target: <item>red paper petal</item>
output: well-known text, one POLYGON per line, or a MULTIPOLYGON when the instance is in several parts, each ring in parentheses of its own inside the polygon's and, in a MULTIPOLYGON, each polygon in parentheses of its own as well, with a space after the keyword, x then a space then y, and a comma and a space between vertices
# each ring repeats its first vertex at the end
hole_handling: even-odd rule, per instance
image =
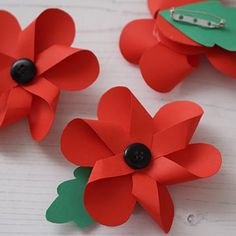
POLYGON ((183 55, 178 53, 171 50, 162 44, 160 43, 154 47, 147 50, 145 52, 141 58, 140 63, 140 68, 144 79, 149 86, 154 89, 160 92, 168 92, 173 89, 176 85, 186 78, 193 70, 196 65, 195 64, 191 64, 192 60, 189 60, 190 56, 183 55))
MULTIPOLYGON (((199 56, 207 52, 208 48, 200 45, 196 46, 191 46, 188 44, 179 43, 174 41, 170 38, 168 38, 159 30, 158 29, 158 25, 156 30, 162 44, 163 44, 170 49, 178 53, 186 55, 194 55, 197 57, 199 62, 199 56)), ((182 34, 180 31, 176 31, 174 35, 182 34)), ((196 66, 200 63, 198 62, 197 61, 196 66)), ((186 41, 185 39, 184 42, 186 41)))
MULTIPOLYGON (((12 79, 10 74, 11 66, 15 60, 15 59, 10 56, 6 55, 7 54, 0 53, 0 94, 8 91, 17 85, 13 79, 12 79)), ((0 20, 1 20, 2 15, 0 10, 0 20)), ((1 36, 0 38, 0 48, 1 46, 1 36)), ((0 27, 2 22, 0 21, 0 27)), ((1 47, 0 49, 1 51, 1 47)))
POLYGON ((111 122, 117 124, 122 127, 128 132, 130 133, 131 139, 134 142, 140 142, 145 144, 148 146, 151 144, 153 131, 153 122, 152 118, 131 92, 130 90, 124 87, 117 87, 111 89, 103 95, 100 101, 98 108, 98 116, 100 120, 111 122))
MULTIPOLYGON (((12 65, 15 60, 15 59, 10 56, 6 55, 7 54, 0 53, 0 70, 2 70, 6 68, 8 68, 12 65)), ((9 70, 9 76, 10 74, 10 68, 9 70)))
POLYGON ((221 154, 216 148, 211 145, 207 144, 189 144, 186 149, 173 153, 167 156, 156 159, 147 171, 147 173, 155 179, 160 183, 166 185, 175 184, 197 179, 201 178, 205 178, 216 174, 219 169, 221 165, 221 154))
POLYGON ((33 95, 34 95, 33 98, 32 105, 29 117, 29 123, 32 137, 37 141, 39 141, 43 139, 48 133, 52 125, 54 119, 54 115, 56 110, 56 107, 60 92, 59 89, 45 79, 44 78, 40 78, 34 83, 23 87, 28 91, 33 95))
POLYGON ((124 159, 123 154, 118 154, 118 155, 103 159, 97 161, 94 167, 90 177, 90 182, 93 182, 98 180, 105 179, 113 177, 117 177, 121 176, 128 175, 134 172, 134 169, 132 169, 125 163, 124 159))
POLYGON ((132 180, 130 175, 121 177, 105 179, 93 182, 88 183, 85 189, 85 194, 84 199, 85 207, 93 219, 97 222, 104 225, 111 226, 116 226, 125 223, 129 218, 134 208, 136 201, 132 194, 132 180))
POLYGON ((90 51, 67 47, 67 46, 54 45, 49 48, 38 55, 36 62, 38 73, 41 74, 43 73, 43 77, 47 78, 51 82, 60 88, 66 90, 80 90, 85 88, 92 84, 97 78, 99 73, 99 64, 97 59, 95 55, 90 51))
POLYGON ((154 180, 148 176, 140 173, 133 174, 133 189, 132 193, 143 208, 148 212, 155 222, 157 222, 163 230, 167 233, 170 229, 173 221, 174 213, 174 206, 170 194, 165 186, 159 184, 154 180))
MULTIPOLYGON (((83 120, 79 119, 74 119, 76 120, 71 121, 64 130, 62 135, 61 142, 61 147, 62 151, 67 159, 71 162, 77 165, 86 166, 93 166, 98 160, 113 156, 114 154, 111 149, 107 146, 95 130, 89 125, 88 121, 83 120)), ((112 135, 113 133, 113 127, 104 125, 105 124, 96 120, 98 127, 100 123, 102 127, 104 129, 104 133, 107 132, 112 135)), ((115 141, 119 141, 116 138, 115 141)), ((111 142, 115 142, 112 139, 111 142)))
POLYGON ((55 44, 69 46, 71 45, 74 39, 75 33, 75 26, 72 17, 64 11, 57 9, 47 9, 38 16, 35 21, 34 21, 21 33, 19 41, 18 48, 17 57, 26 57, 33 60, 35 56, 44 50, 55 44))
POLYGON ((236 78, 236 66, 235 68, 236 62, 236 52, 230 52, 222 49, 218 47, 214 47, 214 48, 208 50, 207 55, 208 58, 212 65, 221 72, 232 77, 236 78))
POLYGON ((12 56, 16 49, 17 45, 18 38, 21 31, 20 25, 19 24, 17 20, 13 15, 6 11, 2 10, 0 10, 0 36, 1 34, 0 41, 0 52, 3 53, 8 54, 6 55, 12 56))
POLYGON ((191 46, 195 48, 195 50, 199 50, 199 53, 202 52, 204 47, 191 39, 184 34, 176 28, 169 22, 159 15, 156 20, 157 28, 158 31, 161 36, 174 42, 177 43, 188 46, 191 46))
MULTIPOLYGON (((17 85, 17 84, 12 78, 10 74, 10 67, 7 67, 3 69, 0 68, 0 94, 8 91, 17 85)), ((1 61, 1 57, 0 55, 0 59, 1 61)), ((0 64, 2 64, 1 62, 0 64)))
POLYGON ((25 117, 29 114, 30 109, 32 100, 32 96, 27 92, 23 89, 19 87, 15 88, 14 88, 10 91, 3 93, 0 97, 0 127, 3 127, 11 124, 25 117))
MULTIPOLYGON (((109 122, 106 122, 94 120, 84 120, 93 130, 96 134, 106 145, 114 154, 121 153, 126 148, 129 143, 129 138, 127 133, 121 127, 109 122)), ((91 143, 87 144, 91 146, 91 143)))
POLYGON ((198 2, 205 1, 203 0, 148 0, 148 5, 151 12, 155 18, 158 12, 158 11, 172 8, 173 7, 177 7, 198 2))
POLYGON ((120 41, 120 48, 121 52, 125 58, 127 60, 132 63, 138 64, 141 57, 144 51, 149 48, 154 46, 157 42, 157 38, 153 35, 154 30, 155 20, 151 19, 139 19, 141 20, 137 20, 133 21, 126 25, 121 34, 120 41))
POLYGON ((175 126, 183 122, 189 121, 189 120, 193 122, 195 125, 194 119, 198 119, 196 120, 199 121, 204 112, 202 108, 197 104, 193 102, 187 101, 176 101, 167 104, 161 107, 154 117, 155 129, 157 131, 165 130, 175 126))
POLYGON ((155 128, 156 128, 156 132, 153 137, 153 142, 152 151, 156 154, 153 154, 157 157, 171 153, 182 149, 186 147, 190 141, 192 137, 203 114, 203 111, 201 107, 195 103, 187 101, 176 101, 178 102, 173 102, 166 105, 161 108, 157 113, 154 118, 155 128))

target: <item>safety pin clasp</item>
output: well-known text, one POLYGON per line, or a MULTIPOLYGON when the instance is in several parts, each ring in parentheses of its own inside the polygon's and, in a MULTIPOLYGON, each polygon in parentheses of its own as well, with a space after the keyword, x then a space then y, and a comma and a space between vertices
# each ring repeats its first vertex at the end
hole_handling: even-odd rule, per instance
POLYGON ((226 24, 226 20, 219 17, 210 13, 198 11, 181 9, 181 8, 175 9, 177 8, 171 8, 170 11, 170 15, 173 20, 179 22, 181 22, 194 25, 205 28, 214 29, 224 28, 226 24), (203 18, 199 17, 202 15, 203 16, 207 16, 212 19, 211 20, 207 20, 203 18))

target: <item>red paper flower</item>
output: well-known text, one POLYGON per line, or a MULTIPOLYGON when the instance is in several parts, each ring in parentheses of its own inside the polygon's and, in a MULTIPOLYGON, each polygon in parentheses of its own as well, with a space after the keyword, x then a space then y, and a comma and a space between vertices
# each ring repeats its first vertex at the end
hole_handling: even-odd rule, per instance
POLYGON ((161 227, 167 233, 172 225, 174 213, 174 207, 170 195, 166 186, 213 175, 219 170, 221 163, 221 155, 216 148, 208 144, 189 144, 195 130, 203 113, 202 108, 193 102, 183 101, 173 102, 162 107, 153 118, 147 112, 127 88, 119 87, 109 90, 101 99, 98 109, 98 120, 92 120, 76 119, 70 122, 63 132, 61 143, 62 150, 67 159, 78 166, 94 167, 85 190, 84 202, 87 210, 94 220, 104 225, 113 226, 119 225, 127 221, 133 210, 137 201, 161 227))
POLYGON ((55 9, 48 9, 39 15, 27 28, 22 31, 17 20, 9 13, 5 11, 0 11, 0 30, 1 34, 0 41, 0 128, 11 124, 22 118, 27 117, 33 138, 38 141, 44 138, 47 134, 51 126, 53 121, 60 90, 80 90, 86 88, 96 80, 99 72, 99 65, 96 57, 91 51, 69 47, 74 40, 75 32, 75 26, 73 20, 68 14, 61 10, 55 9))
POLYGON ((169 9, 180 6, 205 1, 203 0, 149 0, 148 2, 150 10, 154 17, 154 19, 144 19, 134 20, 125 27, 121 35, 120 42, 120 48, 123 55, 128 61, 135 64, 139 64, 142 75, 147 84, 154 89, 160 92, 167 92, 171 90, 184 79, 199 65, 199 56, 205 54, 213 66, 224 74, 234 77, 236 77, 235 62, 236 64, 236 52, 230 52, 216 46, 212 48, 205 47, 195 42, 185 35, 172 25, 160 15, 158 15, 159 11, 169 9))

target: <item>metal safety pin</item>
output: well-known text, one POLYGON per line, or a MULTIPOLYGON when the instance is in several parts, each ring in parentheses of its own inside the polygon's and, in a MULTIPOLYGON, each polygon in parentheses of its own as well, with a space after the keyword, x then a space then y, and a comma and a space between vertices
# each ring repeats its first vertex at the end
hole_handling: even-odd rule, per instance
POLYGON ((180 22, 186 23, 194 25, 205 28, 214 29, 224 28, 226 24, 226 20, 219 17, 215 15, 205 12, 191 10, 187 10, 179 8, 178 9, 174 8, 173 7, 170 11, 171 18, 175 21, 180 22), (212 20, 208 20, 200 18, 199 17, 193 15, 201 15, 208 16, 212 18, 212 20), (215 20, 215 21, 213 20, 214 18, 215 20))

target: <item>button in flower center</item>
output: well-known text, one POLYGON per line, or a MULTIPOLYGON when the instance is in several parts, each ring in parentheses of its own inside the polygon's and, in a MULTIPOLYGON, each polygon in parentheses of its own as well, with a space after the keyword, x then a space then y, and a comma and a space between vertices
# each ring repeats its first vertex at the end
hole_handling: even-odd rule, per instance
POLYGON ((151 152, 147 146, 143 144, 139 143, 136 143, 129 145, 126 149, 124 153, 124 158, 127 165, 134 169, 141 169, 147 167, 151 160, 151 152))
POLYGON ((20 84, 26 84, 32 81, 36 75, 37 71, 34 63, 30 60, 25 58, 21 58, 14 63, 11 68, 11 76, 13 80, 20 84))

